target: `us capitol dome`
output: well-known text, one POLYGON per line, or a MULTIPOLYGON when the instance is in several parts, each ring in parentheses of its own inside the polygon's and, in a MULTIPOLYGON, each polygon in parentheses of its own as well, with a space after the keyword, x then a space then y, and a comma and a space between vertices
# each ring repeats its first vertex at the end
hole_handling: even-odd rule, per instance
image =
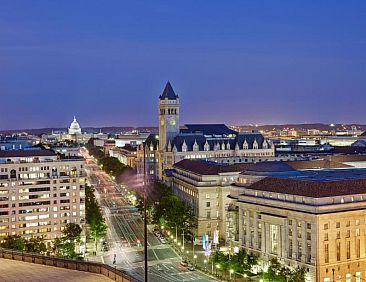
POLYGON ((78 122, 77 121, 75 115, 74 118, 68 130, 68 133, 71 134, 81 134, 81 128, 78 122))

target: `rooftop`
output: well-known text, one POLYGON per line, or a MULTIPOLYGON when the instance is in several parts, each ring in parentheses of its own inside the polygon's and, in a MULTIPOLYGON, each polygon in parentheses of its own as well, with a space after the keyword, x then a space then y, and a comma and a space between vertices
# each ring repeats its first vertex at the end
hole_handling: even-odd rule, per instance
POLYGON ((24 262, 5 259, 0 259, 1 268, 0 277, 0 281, 6 282, 15 281, 23 281, 42 282, 46 281, 61 282, 65 281, 74 282, 110 282, 111 280, 103 275, 90 273, 81 271, 71 270, 36 264, 24 262))
POLYGON ((16 157, 31 157, 50 156, 56 156, 56 153, 50 150, 40 149, 35 149, 33 150, 13 150, 1 151, 0 149, 0 158, 4 158, 9 157, 7 158, 16 157))
POLYGON ((195 160, 185 159, 175 164, 174 163, 174 168, 182 169, 183 170, 192 172, 196 174, 207 175, 216 175, 220 173, 239 172, 247 169, 254 164, 245 163, 241 163, 229 165, 220 164, 203 160, 195 160))
POLYGON ((168 81, 164 89, 162 94, 158 97, 161 99, 176 100, 178 97, 178 95, 176 95, 169 81, 168 81))
POLYGON ((246 189, 251 189, 263 191, 279 193, 302 196, 314 198, 330 197, 347 195, 360 194, 366 193, 366 175, 364 174, 364 178, 357 178, 354 174, 354 178, 334 178, 328 181, 324 179, 316 179, 316 180, 309 178, 300 179, 273 177, 267 177, 251 185, 246 189))

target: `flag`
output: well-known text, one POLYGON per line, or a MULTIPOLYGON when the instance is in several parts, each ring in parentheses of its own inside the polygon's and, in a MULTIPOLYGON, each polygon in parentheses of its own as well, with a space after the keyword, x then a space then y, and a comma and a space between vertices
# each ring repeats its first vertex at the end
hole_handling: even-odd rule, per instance
POLYGON ((219 235, 218 237, 219 231, 217 230, 214 231, 213 242, 215 244, 219 244, 219 237, 218 239, 219 235))
POLYGON ((206 236, 204 233, 202 236, 202 244, 203 250, 206 250, 206 236))

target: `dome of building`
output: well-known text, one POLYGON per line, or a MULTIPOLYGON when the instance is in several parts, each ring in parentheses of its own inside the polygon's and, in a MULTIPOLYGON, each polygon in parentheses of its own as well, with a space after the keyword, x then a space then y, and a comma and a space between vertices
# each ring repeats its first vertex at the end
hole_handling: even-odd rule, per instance
POLYGON ((69 134, 81 134, 81 129, 79 124, 76 119, 76 118, 75 116, 70 126, 68 132, 69 130, 69 134))

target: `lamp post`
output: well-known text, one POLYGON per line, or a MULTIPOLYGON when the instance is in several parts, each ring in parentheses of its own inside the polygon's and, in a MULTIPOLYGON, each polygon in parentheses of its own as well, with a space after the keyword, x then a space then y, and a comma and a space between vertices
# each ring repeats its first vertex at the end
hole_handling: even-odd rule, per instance
POLYGON ((207 259, 204 259, 205 271, 207 271, 207 259))
POLYGON ((231 269, 230 268, 229 273, 230 277, 229 275, 230 281, 232 278, 232 274, 235 272, 233 271, 235 270, 231 269))
POLYGON ((192 256, 194 257, 195 268, 197 265, 197 255, 192 256))
POLYGON ((145 142, 143 142, 143 165, 144 173, 143 184, 144 204, 144 256, 145 276, 145 281, 147 282, 148 280, 148 262, 147 243, 147 205, 146 186, 146 182, 145 184, 146 178, 146 157, 145 146, 145 142))

